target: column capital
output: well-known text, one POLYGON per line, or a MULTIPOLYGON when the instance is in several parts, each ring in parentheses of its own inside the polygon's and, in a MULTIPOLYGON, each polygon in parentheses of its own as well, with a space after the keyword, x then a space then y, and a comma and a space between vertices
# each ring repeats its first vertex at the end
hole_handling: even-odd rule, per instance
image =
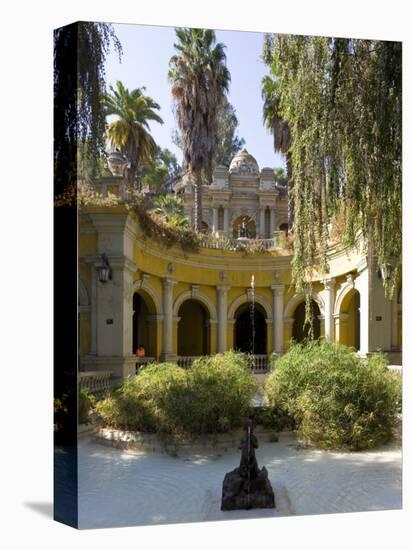
POLYGON ((322 282, 326 290, 332 290, 336 283, 336 280, 333 278, 328 278, 330 279, 323 279, 322 282))
POLYGON ((279 296, 284 294, 285 285, 280 284, 278 285, 271 285, 271 288, 274 295, 279 296))
POLYGON ((350 273, 346 275, 346 279, 348 284, 352 285, 353 288, 355 284, 354 279, 354 274, 352 273, 350 273))
POLYGON ((336 320, 345 321, 349 318, 349 315, 350 314, 341 312, 342 313, 333 314, 333 318, 336 320))
POLYGON ((219 294, 223 294, 227 293, 230 289, 231 287, 228 285, 216 285, 216 290, 217 290, 219 294))
POLYGON ((175 284, 176 286, 177 282, 176 280, 169 277, 166 277, 162 278, 162 283, 164 288, 172 288, 175 284))

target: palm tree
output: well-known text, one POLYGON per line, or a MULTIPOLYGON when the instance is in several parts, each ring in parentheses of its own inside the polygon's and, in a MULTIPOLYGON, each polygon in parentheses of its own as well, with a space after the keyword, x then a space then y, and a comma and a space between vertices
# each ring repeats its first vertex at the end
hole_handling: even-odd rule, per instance
POLYGON ((176 226, 183 228, 188 226, 188 220, 184 213, 184 209, 182 201, 179 198, 172 194, 168 194, 166 195, 158 195, 153 201, 155 207, 154 212, 168 222, 176 226))
POLYGON ((213 30, 175 28, 178 41, 174 46, 178 53, 170 59, 168 76, 172 86, 172 95, 175 101, 177 122, 181 136, 184 165, 184 169, 188 171, 192 177, 194 188, 194 229, 198 232, 201 226, 202 206, 202 175, 209 179, 212 169, 212 164, 217 141, 218 127, 218 118, 217 114, 228 90, 230 79, 230 74, 226 66, 226 56, 224 52, 224 45, 220 43, 215 44, 216 38, 213 30))
POLYGON ((286 155, 286 173, 288 185, 288 220, 289 232, 292 228, 293 222, 293 208, 292 187, 293 189, 291 158, 290 149, 292 144, 290 128, 288 124, 282 117, 280 110, 280 96, 277 78, 266 75, 262 81, 262 96, 264 100, 263 109, 263 116, 265 125, 273 135, 275 151, 280 153, 286 155))
POLYGON ((127 178, 130 185, 135 184, 139 168, 142 163, 149 162, 154 158, 158 147, 149 132, 149 121, 153 120, 162 124, 164 120, 154 111, 161 108, 150 96, 144 95, 145 87, 137 88, 130 91, 118 80, 115 89, 110 85, 110 92, 103 96, 103 101, 106 116, 116 115, 117 119, 109 124, 106 131, 107 138, 111 146, 119 149, 129 162, 129 166, 127 170, 127 178))

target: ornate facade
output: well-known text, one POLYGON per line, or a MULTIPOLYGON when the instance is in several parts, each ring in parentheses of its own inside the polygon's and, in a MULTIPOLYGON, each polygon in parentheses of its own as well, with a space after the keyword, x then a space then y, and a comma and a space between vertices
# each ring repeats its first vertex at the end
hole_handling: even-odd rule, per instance
MULTIPOLYGON (((287 189, 276 182, 273 169, 264 167, 260 172, 256 159, 244 149, 233 158, 229 168, 220 166, 214 170, 212 183, 208 186, 204 186, 202 197, 203 206, 202 211, 202 218, 205 230, 218 237, 238 237, 243 219, 247 226, 247 233, 250 238, 268 239, 273 238, 274 232, 287 227, 287 189)), ((194 208, 193 195, 193 187, 189 178, 180 187, 187 217, 192 221, 194 208)))
MULTIPOLYGON (((115 206, 95 206, 82 209, 79 215, 79 304, 80 364, 83 371, 108 371, 120 378, 134 373, 136 368, 135 349, 142 344, 148 357, 158 360, 178 360, 182 365, 196 356, 236 349, 252 351, 261 362, 272 352, 283 353, 288 349, 291 338, 299 340, 305 336, 304 317, 304 296, 296 294, 291 283, 291 250, 279 247, 255 253, 210 247, 207 243, 197 251, 187 252, 178 244, 167 248, 160 242, 146 236, 135 214, 121 201, 115 206), (252 348, 250 340, 250 310, 252 301, 256 336, 252 348)), ((402 323, 401 289, 389 300, 384 296, 380 268, 361 250, 349 250, 335 245, 329 252, 330 271, 327 278, 314 274, 312 301, 315 335, 352 346, 363 355, 379 350, 388 352, 391 362, 400 362, 402 323)), ((268 169, 259 170, 256 162, 245 150, 233 160, 229 170, 217 169, 204 201, 204 218, 215 234, 237 234, 237 218, 247 216, 254 222, 257 235, 266 238, 274 228, 278 229, 286 219, 286 198, 268 169)), ((104 195, 110 191, 122 199, 124 183, 121 176, 111 176, 96 183, 96 189, 104 195)), ((184 192, 186 210, 191 213, 192 199, 190 185, 186 185, 184 192)))

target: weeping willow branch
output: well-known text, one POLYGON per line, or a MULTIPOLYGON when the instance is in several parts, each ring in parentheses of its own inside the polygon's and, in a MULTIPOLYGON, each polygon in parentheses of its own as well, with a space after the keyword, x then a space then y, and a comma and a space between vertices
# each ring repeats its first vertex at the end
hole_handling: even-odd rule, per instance
POLYGON ((390 299, 400 279, 402 240, 401 231, 402 79, 402 48, 400 43, 378 41, 278 35, 265 43, 264 59, 269 64, 272 78, 276 81, 277 112, 290 128, 291 141, 289 155, 293 175, 292 200, 294 204, 294 220, 293 224, 294 254, 292 265, 292 275, 297 291, 309 294, 313 272, 324 274, 328 272, 327 250, 330 245, 329 226, 339 223, 341 242, 347 246, 355 246, 360 238, 365 242, 381 266, 391 265, 391 277, 384 280, 385 292, 390 299))

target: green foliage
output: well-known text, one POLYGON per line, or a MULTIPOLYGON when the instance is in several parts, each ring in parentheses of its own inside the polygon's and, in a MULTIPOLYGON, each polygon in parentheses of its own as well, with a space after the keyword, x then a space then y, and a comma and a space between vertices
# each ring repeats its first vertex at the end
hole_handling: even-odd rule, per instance
POLYGON ((55 195, 64 193, 66 187, 75 181, 78 175, 78 153, 82 156, 82 163, 97 169, 96 163, 104 150, 104 138, 105 116, 100 99, 105 90, 105 60, 112 43, 120 56, 122 52, 121 45, 114 32, 113 26, 105 23, 80 22, 57 29, 54 33, 54 157, 55 195))
POLYGON ((161 217, 167 222, 178 227, 183 228, 188 227, 188 220, 184 213, 184 209, 182 201, 179 197, 171 194, 166 195, 162 195, 155 197, 153 201, 155 206, 154 212, 161 217))
POLYGON ((287 176, 285 172, 285 169, 281 167, 276 167, 275 169, 274 167, 274 172, 276 180, 279 184, 283 186, 287 185, 287 176))
POLYGON ((163 216, 156 214, 153 203, 146 199, 144 199, 137 193, 128 204, 129 208, 135 212, 140 222, 140 226, 146 236, 156 240, 165 247, 170 247, 179 243, 184 250, 196 251, 200 245, 202 236, 195 232, 184 223, 176 224, 168 222, 163 216))
POLYGON ((293 236, 294 240, 293 278, 298 291, 311 292, 307 284, 315 265, 327 274, 328 222, 344 211, 344 230, 342 235, 345 245, 355 246, 360 233, 377 258, 378 265, 392 264, 392 277, 384 280, 385 290, 390 298, 400 276, 402 243, 399 228, 401 217, 402 73, 402 44, 397 42, 302 36, 277 35, 266 39, 264 57, 272 73, 262 82, 265 96, 265 119, 274 132, 276 144, 290 155, 294 212, 293 236), (283 122, 289 127, 290 143, 283 139, 287 135, 282 132, 283 122))
POLYGON ((257 383, 250 369, 246 355, 229 352, 211 357, 203 357, 195 361, 190 368, 184 369, 172 363, 153 364, 142 367, 139 375, 129 378, 120 389, 96 405, 96 410, 105 424, 119 428, 173 435, 186 434, 195 435, 228 431, 240 425, 249 411, 250 401, 257 391, 257 383))
POLYGON ((78 403, 78 419, 79 423, 87 423, 89 419, 89 414, 91 409, 95 402, 94 396, 86 390, 81 388, 79 392, 78 403))
POLYGON ((148 187, 153 192, 171 192, 175 183, 182 177, 182 168, 178 163, 175 155, 166 148, 164 149, 157 147, 157 151, 153 160, 143 166, 141 172, 141 184, 142 188, 148 187))
POLYGON ((244 147, 246 141, 242 138, 239 138, 236 134, 239 123, 237 118, 235 109, 226 98, 225 98, 218 112, 218 121, 216 146, 213 157, 213 166, 215 167, 220 165, 228 167, 233 157, 244 147))
POLYGON ((255 407, 251 415, 256 423, 264 427, 273 429, 278 432, 287 430, 291 430, 295 428, 295 424, 293 419, 284 408, 272 406, 263 406, 259 407, 255 407))
POLYGON ((156 144, 149 132, 149 122, 154 121, 162 124, 163 120, 156 111, 161 108, 153 99, 145 94, 145 87, 134 89, 130 91, 118 80, 115 89, 110 85, 110 92, 103 95, 102 99, 106 116, 115 115, 117 119, 109 123, 106 132, 107 139, 113 148, 118 148, 129 161, 127 172, 129 184, 134 186, 139 166, 152 160, 155 156, 158 149, 156 144))
POLYGON ((276 368, 272 369, 265 383, 265 391, 269 404, 282 414, 294 420, 299 436, 321 448, 338 448, 345 447, 354 450, 367 449, 388 441, 392 438, 401 402, 401 380, 398 374, 388 369, 385 357, 381 354, 375 354, 366 360, 362 360, 351 348, 325 341, 310 341, 305 344, 294 344, 289 352, 276 361, 276 368))

